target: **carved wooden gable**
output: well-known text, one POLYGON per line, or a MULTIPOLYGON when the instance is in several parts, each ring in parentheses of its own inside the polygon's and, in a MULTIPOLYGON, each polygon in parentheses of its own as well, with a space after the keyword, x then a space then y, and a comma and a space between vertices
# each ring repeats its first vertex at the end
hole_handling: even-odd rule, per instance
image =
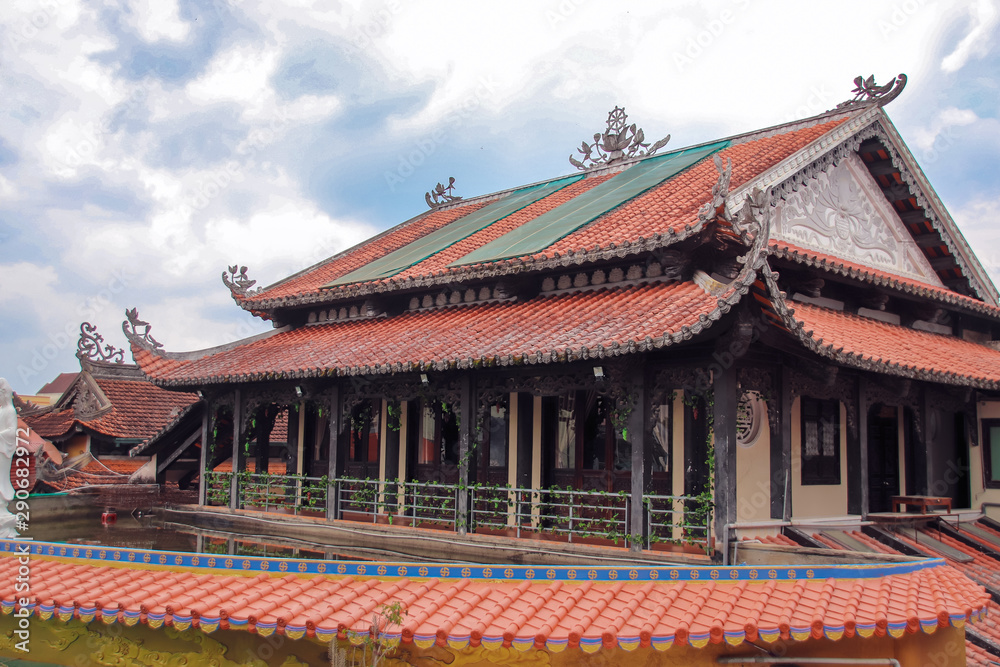
POLYGON ((819 252, 899 276, 942 287, 942 283, 857 154, 851 153, 835 165, 816 173, 794 192, 786 196, 776 204, 772 237, 802 248, 819 252))

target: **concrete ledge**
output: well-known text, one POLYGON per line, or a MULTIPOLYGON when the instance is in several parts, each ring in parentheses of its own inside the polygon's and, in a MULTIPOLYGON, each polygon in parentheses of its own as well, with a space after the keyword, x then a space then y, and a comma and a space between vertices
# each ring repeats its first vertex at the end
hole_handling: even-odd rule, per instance
POLYGON ((625 548, 488 535, 461 535, 448 531, 348 521, 328 521, 324 519, 214 507, 186 506, 168 506, 158 512, 165 521, 259 537, 265 536, 305 540, 334 549, 338 547, 361 549, 388 549, 430 562, 462 562, 528 565, 659 565, 697 566, 712 564, 710 557, 696 554, 650 551, 632 552, 625 548))

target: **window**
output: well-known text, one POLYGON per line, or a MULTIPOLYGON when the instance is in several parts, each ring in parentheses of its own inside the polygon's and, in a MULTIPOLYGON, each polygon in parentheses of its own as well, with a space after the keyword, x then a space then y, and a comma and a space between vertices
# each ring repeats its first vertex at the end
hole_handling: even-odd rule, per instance
POLYGON ((801 485, 841 485, 840 445, 840 409, 839 402, 834 400, 820 400, 805 397, 801 398, 801 485))
POLYGON ((982 419, 983 436, 982 443, 982 450, 984 462, 984 483, 987 488, 1000 488, 1000 419, 982 419))

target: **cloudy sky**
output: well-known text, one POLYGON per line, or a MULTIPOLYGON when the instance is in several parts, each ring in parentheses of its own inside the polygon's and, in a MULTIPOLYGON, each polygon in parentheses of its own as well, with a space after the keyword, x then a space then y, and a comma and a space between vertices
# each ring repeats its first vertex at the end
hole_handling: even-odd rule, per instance
POLYGON ((266 285, 425 210, 422 193, 453 175, 460 195, 473 196, 572 172, 566 157, 604 126, 609 109, 621 104, 652 140, 671 133, 671 149, 819 113, 848 98, 854 76, 874 74, 880 83, 903 71, 910 77, 906 92, 886 109, 996 282, 1000 282, 997 213, 1000 202, 1000 50, 997 46, 1000 1, 844 0, 834 3, 752 0, 691 1, 510 0, 503 2, 371 0, 3 0, 0 11, 0 372, 20 393, 32 393, 60 372, 79 369, 73 354, 81 321, 90 320, 115 346, 126 344, 120 326, 125 308, 137 306, 167 350, 199 349, 267 329, 234 305, 219 275, 237 261, 266 285))

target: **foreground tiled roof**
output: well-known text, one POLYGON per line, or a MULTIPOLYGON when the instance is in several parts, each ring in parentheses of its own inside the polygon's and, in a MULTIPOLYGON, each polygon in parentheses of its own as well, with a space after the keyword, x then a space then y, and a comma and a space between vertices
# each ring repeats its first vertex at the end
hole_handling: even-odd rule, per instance
POLYGON ((797 302, 790 305, 788 325, 805 344, 816 352, 844 364, 928 381, 975 386, 994 389, 1000 388, 1000 352, 976 343, 952 337, 913 329, 849 313, 797 302))
POLYGON ((497 302, 404 313, 394 317, 314 325, 287 331, 197 359, 171 358, 134 345, 132 351, 137 363, 153 381, 164 384, 180 384, 200 381, 231 382, 280 377, 309 377, 336 374, 367 373, 467 367, 477 364, 500 365, 613 355, 621 351, 659 347, 690 338, 726 312, 739 295, 732 289, 717 299, 692 282, 653 282, 638 285, 542 295, 526 301, 497 302))
MULTIPOLYGON (((295 639, 310 635, 326 641, 368 631, 372 613, 385 603, 400 602, 408 613, 402 626, 388 626, 386 635, 427 647, 435 643, 459 649, 467 645, 549 650, 653 647, 662 651, 674 645, 740 644, 744 642, 901 635, 979 620, 989 598, 984 590, 938 559, 892 565, 752 568, 601 568, 374 564, 178 554, 129 549, 32 543, 31 610, 42 618, 143 622, 155 627, 242 628, 266 635, 278 632, 295 639)), ((16 607, 14 541, 4 541, 0 567, 0 601, 6 614, 16 607)))
MULTIPOLYGON (((1000 591, 1000 561, 938 531, 918 529, 919 534, 938 540, 964 554, 972 557, 973 561, 961 562, 945 557, 945 561, 979 584, 1000 591)), ((987 603, 987 615, 973 627, 973 631, 983 636, 996 645, 1000 647, 1000 606, 991 598, 987 603)), ((967 657, 969 665, 980 665, 995 664, 1000 660, 1000 654, 993 654, 974 644, 970 638, 966 643, 967 657)), ((903 555, 900 551, 879 541, 859 530, 847 531, 851 537, 864 543, 882 553, 903 555)), ((933 554, 926 545, 922 545, 901 534, 894 534, 893 537, 909 547, 929 556, 933 554)), ((820 533, 811 536, 832 549, 845 550, 844 546, 825 538, 820 533)), ((976 523, 979 528, 995 534, 1000 540, 1000 533, 981 523, 976 523)), ((965 533, 969 538, 976 539, 971 533, 965 533)))
MULTIPOLYGON (((616 208, 528 257, 499 260, 490 266, 538 262, 577 253, 584 262, 584 255, 609 248, 637 246, 663 236, 665 246, 699 229, 698 209, 709 200, 718 175, 711 159, 706 158, 689 169, 616 208)), ((333 294, 330 290, 320 290, 324 285, 437 229, 482 207, 489 199, 471 201, 430 213, 392 229, 358 246, 257 293, 237 299, 246 308, 252 310, 323 299, 333 294)), ((417 279, 443 275, 457 275, 477 267, 448 268, 448 264, 607 180, 612 175, 600 173, 568 186, 505 218, 388 279, 373 282, 386 288, 394 284, 405 286, 417 279)), ((798 127, 787 127, 748 137, 721 151, 718 155, 733 162, 732 183, 734 187, 750 181, 844 123, 847 115, 798 127)), ((346 285, 333 291, 348 291, 352 286, 346 285)))

